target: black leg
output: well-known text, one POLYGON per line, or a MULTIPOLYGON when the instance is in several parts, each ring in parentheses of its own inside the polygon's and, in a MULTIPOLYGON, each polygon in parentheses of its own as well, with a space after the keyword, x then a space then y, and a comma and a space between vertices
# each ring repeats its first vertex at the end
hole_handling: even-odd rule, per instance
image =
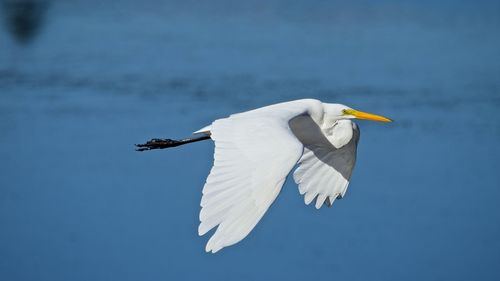
POLYGON ((165 139, 160 139, 156 138, 149 141, 143 144, 135 144, 136 148, 136 151, 142 151, 167 148, 174 147, 189 143, 205 140, 210 139, 210 136, 206 135, 202 135, 204 136, 198 137, 185 139, 181 140, 165 139))

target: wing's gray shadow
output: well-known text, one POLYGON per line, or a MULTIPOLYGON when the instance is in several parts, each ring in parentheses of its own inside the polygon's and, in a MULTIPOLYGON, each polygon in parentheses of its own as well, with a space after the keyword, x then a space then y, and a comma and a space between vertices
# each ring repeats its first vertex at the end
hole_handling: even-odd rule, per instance
MULTIPOLYGON (((356 158, 356 149, 360 134, 358 130, 354 130, 352 139, 344 146, 338 149, 329 141, 327 137, 318 125, 309 115, 301 115, 289 120, 289 126, 294 134, 305 147, 312 151, 317 158, 324 163, 330 166, 340 173, 346 180, 350 179, 356 158)), ((333 138, 336 136, 327 136, 333 138)))

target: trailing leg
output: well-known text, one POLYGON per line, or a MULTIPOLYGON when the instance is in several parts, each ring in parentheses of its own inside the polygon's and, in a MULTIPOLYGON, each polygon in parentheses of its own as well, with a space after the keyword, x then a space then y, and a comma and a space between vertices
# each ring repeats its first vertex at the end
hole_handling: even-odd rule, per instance
POLYGON ((196 137, 183 139, 182 140, 164 139, 158 139, 156 138, 149 141, 143 144, 135 144, 136 148, 136 151, 143 151, 157 149, 162 149, 167 148, 174 147, 186 144, 200 141, 210 139, 210 135, 204 135, 196 137))

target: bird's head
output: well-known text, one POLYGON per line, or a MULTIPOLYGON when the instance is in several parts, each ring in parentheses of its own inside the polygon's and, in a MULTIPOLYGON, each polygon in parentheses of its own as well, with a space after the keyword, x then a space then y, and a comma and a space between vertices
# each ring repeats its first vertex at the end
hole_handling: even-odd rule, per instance
POLYGON ((326 104, 325 109, 325 117, 333 121, 351 119, 356 119, 369 120, 383 122, 392 122, 393 120, 383 116, 365 112, 353 109, 347 106, 340 104, 326 104))

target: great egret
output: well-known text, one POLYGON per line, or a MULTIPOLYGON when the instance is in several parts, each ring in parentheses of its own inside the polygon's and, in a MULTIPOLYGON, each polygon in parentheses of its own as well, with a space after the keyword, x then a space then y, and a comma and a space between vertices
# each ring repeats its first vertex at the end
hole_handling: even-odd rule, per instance
POLYGON ((343 197, 346 192, 356 159, 356 151, 360 133, 357 125, 350 119, 362 119, 386 122, 392 122, 389 118, 356 110, 341 104, 324 103, 313 99, 301 99, 272 105, 218 119, 208 126, 196 131, 194 137, 182 140, 154 139, 144 144, 137 145, 139 151, 171 147, 212 138, 215 143, 214 164, 204 186, 201 202, 200 223, 198 230, 199 236, 218 226, 206 245, 206 251, 214 253, 225 247, 235 244, 245 238, 262 217, 278 195, 287 176, 295 165, 299 166, 292 175, 306 204, 310 204, 316 197, 315 207, 319 209, 325 203, 330 207, 335 200, 343 197))

